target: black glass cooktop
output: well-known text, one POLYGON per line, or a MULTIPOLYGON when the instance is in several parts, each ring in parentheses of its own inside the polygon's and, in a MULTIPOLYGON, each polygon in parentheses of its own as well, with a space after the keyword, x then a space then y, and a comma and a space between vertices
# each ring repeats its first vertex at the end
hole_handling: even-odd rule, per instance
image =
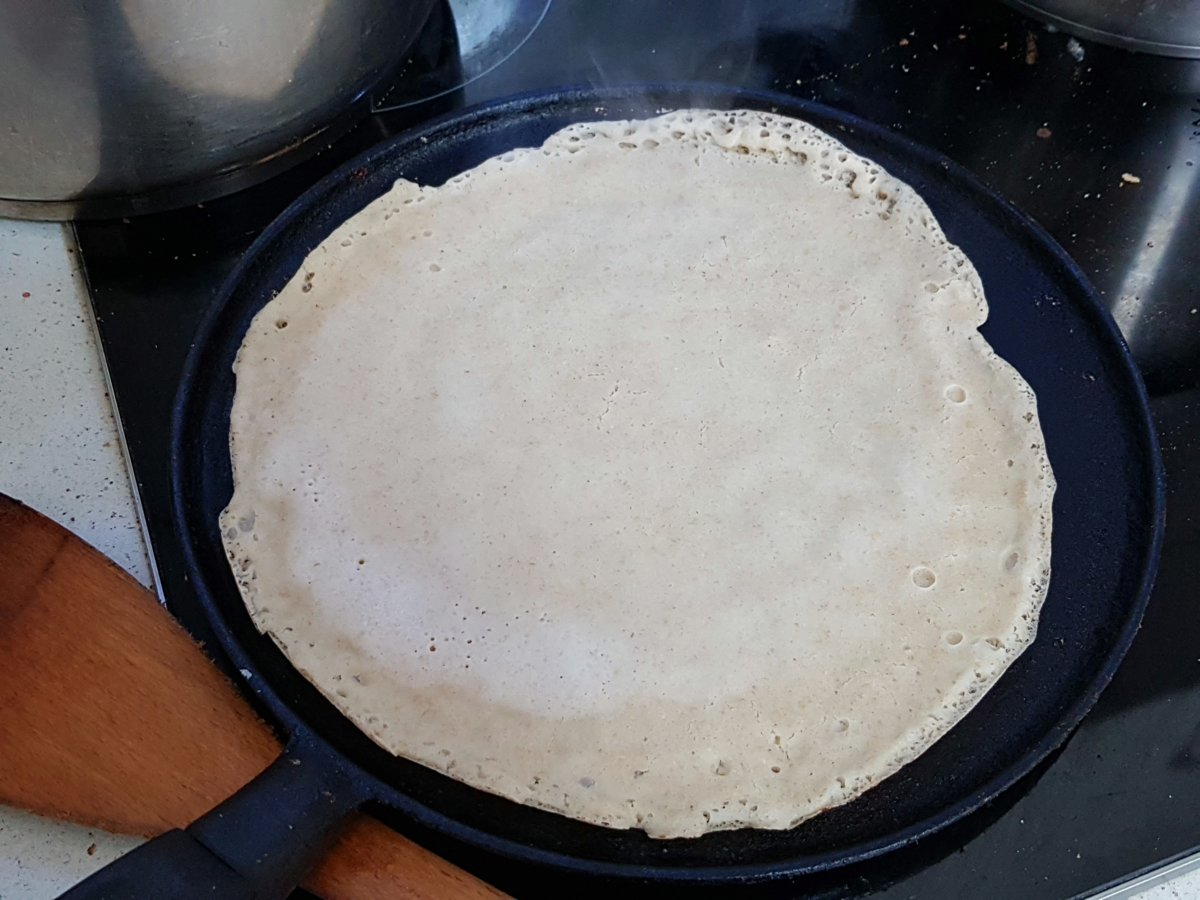
MULTIPOLYGON (((1109 689, 1064 749, 1000 801, 908 850, 823 878, 755 891, 776 896, 870 894, 888 898, 933 897, 1055 898, 1080 895, 1200 847, 1200 593, 1200 344, 1200 61, 1169 60, 1112 49, 1051 32, 992 0, 969 4, 875 0, 677 0, 558 0, 530 40, 507 63, 464 88, 428 103, 369 116, 322 153, 268 182, 221 200, 157 216, 76 224, 101 343, 163 594, 171 610, 203 641, 207 632, 182 572, 168 514, 168 422, 180 370, 196 329, 226 273, 261 229, 308 185, 360 149, 425 119, 464 105, 522 91, 566 85, 691 80, 773 90, 825 103, 885 125, 956 159, 1045 226, 1092 277, 1124 332, 1150 390, 1168 476, 1168 525, 1158 581, 1142 631, 1109 689)), ((526 870, 417 833, 439 851, 520 897, 597 887, 526 870)))

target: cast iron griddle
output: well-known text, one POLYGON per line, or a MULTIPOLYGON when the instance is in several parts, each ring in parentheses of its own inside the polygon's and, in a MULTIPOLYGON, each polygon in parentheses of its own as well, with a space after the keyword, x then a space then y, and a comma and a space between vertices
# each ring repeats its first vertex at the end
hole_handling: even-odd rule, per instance
POLYGON ((202 328, 187 364, 175 409, 172 464, 175 519, 191 579, 224 650, 249 677, 247 687, 284 734, 331 747, 378 812, 396 822, 413 821, 473 845, 523 861, 589 874, 691 882, 740 882, 833 869, 907 844, 966 815, 1014 783, 1063 742, 1106 686, 1141 621, 1157 561, 1163 518, 1163 476, 1143 386, 1119 333, 1082 274, 1049 236, 955 163, 881 128, 826 107, 778 95, 696 86, 640 86, 605 90, 566 90, 525 96, 454 114, 374 148, 311 188, 259 237, 232 275, 202 328), (733 831, 668 842, 589 825, 492 796, 380 750, 296 671, 271 640, 257 633, 243 605, 223 552, 216 520, 232 493, 228 438, 234 358, 252 317, 294 275, 309 252, 340 223, 387 190, 398 177, 433 185, 514 147, 535 145, 572 121, 643 117, 680 106, 766 109, 810 121, 907 182, 926 199, 950 239, 961 246, 981 274, 991 311, 982 333, 1036 390, 1047 449, 1059 485, 1054 505, 1053 574, 1036 641, 967 717, 917 760, 862 797, 787 831, 733 831))

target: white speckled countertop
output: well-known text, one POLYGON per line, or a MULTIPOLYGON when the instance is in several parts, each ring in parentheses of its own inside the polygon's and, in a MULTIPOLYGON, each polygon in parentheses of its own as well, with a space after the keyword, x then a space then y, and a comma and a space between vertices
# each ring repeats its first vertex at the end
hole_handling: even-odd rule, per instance
MULTIPOLYGON (((94 339, 88 303, 69 231, 57 224, 0 222, 0 490, 49 515, 110 556, 143 583, 150 584, 150 573, 124 461, 94 339)), ((138 840, 54 822, 0 806, 0 899, 50 898, 134 846, 138 840)))
MULTIPOLYGON (((57 224, 0 222, 0 490, 56 519, 115 560, 148 587, 152 578, 96 345, 84 283, 79 271, 69 230, 57 224)), ((136 845, 137 839, 59 823, 0 806, 0 900, 53 897, 94 870, 136 845)), ((1195 859, 1103 896, 1200 900, 1200 872, 1195 859)))

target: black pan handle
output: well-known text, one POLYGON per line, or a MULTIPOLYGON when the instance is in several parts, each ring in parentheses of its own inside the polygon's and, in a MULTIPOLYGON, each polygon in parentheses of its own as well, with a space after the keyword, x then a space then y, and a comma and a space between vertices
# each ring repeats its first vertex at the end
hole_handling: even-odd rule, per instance
POLYGON ((336 836, 344 819, 366 799, 355 787, 354 779, 333 762, 329 753, 307 741, 293 741, 284 754, 249 784, 184 830, 171 830, 126 854, 61 895, 60 900, 134 900, 156 898, 244 900, 271 900, 288 897, 336 836))

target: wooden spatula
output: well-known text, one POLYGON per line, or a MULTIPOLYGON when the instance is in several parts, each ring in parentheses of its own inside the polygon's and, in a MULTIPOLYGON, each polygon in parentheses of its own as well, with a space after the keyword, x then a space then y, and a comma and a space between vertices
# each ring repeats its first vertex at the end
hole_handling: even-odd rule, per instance
MULTIPOLYGON (((117 832, 150 836, 188 825, 259 774, 281 754, 280 745, 239 694, 153 596, 107 558, 47 518, 0 493, 0 773, 0 803, 117 832)), ((305 881, 306 888, 326 898, 494 898, 504 895, 367 816, 359 816, 305 881)))

